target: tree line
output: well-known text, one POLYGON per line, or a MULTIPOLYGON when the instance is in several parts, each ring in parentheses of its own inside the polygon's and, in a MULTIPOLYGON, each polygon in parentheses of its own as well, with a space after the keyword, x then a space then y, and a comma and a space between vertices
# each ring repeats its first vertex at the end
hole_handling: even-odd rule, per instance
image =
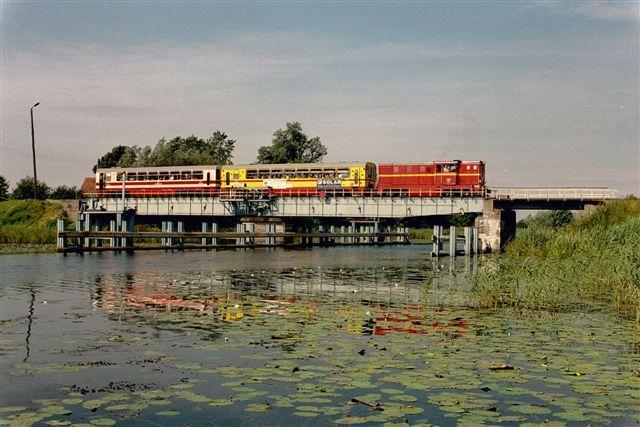
MULTIPOLYGON (((230 139, 226 133, 216 130, 206 139, 193 135, 186 137, 177 136, 169 140, 162 137, 154 147, 148 146, 142 147, 135 145, 131 146, 119 145, 101 157, 93 168, 94 173, 97 168, 124 167, 171 166, 204 165, 223 165, 232 163, 236 140, 230 139)), ((327 153, 327 149, 321 142, 319 137, 310 138, 304 133, 300 122, 288 122, 285 127, 274 132, 271 145, 261 146, 258 150, 256 163, 312 163, 320 161, 327 153)))
MULTIPOLYGON (((4 176, 0 176, 0 201, 4 201, 10 199, 35 199, 33 184, 33 178, 28 176, 18 181, 11 191, 9 183, 4 176)), ((55 187, 51 187, 42 181, 38 181, 37 186, 37 199, 43 200, 46 199, 77 199, 82 197, 81 190, 75 186, 69 186, 63 185, 55 187)))
MULTIPOLYGON (((119 145, 103 155, 93 167, 93 173, 97 168, 126 167, 209 165, 219 165, 232 164, 236 140, 232 139, 224 132, 216 130, 206 139, 193 135, 185 137, 177 136, 169 140, 162 137, 155 146, 133 146, 119 145)), ((258 151, 255 163, 314 163, 322 160, 327 153, 327 149, 318 137, 309 138, 304 132, 299 122, 288 122, 284 128, 275 131, 270 145, 261 146, 258 151)), ((33 191, 33 178, 26 177, 17 182, 13 190, 9 192, 9 184, 5 178, 0 175, 0 202, 9 199, 31 199, 36 198, 33 191)), ((81 191, 78 187, 60 186, 52 188, 41 180, 37 184, 37 199, 73 199, 81 197, 81 191)))

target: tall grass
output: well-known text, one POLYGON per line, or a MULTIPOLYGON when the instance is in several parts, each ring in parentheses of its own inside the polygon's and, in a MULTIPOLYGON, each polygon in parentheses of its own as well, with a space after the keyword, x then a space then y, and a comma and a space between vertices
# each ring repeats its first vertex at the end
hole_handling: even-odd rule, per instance
POLYGON ((566 310, 586 304, 608 303, 625 316, 634 318, 640 323, 640 201, 631 199, 608 203, 589 216, 559 229, 537 226, 521 230, 515 240, 508 246, 505 254, 491 260, 480 269, 472 288, 472 302, 479 306, 510 306, 528 309, 541 309, 553 311, 566 310))
POLYGON ((55 243, 56 235, 56 223, 58 218, 64 218, 64 212, 61 206, 38 200, 11 200, 0 202, 0 244, 22 245, 27 244, 51 244, 55 243))

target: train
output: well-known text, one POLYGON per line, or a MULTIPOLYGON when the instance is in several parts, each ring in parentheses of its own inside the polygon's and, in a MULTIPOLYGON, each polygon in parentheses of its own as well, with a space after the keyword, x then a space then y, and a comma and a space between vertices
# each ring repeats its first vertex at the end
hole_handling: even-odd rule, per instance
POLYGON ((277 196, 369 195, 378 196, 405 196, 409 197, 458 195, 465 196, 482 195, 485 190, 485 163, 481 161, 470 161, 455 160, 421 163, 379 164, 367 161, 361 162, 283 164, 257 164, 178 166, 123 168, 97 168, 95 178, 95 193, 101 197, 123 193, 136 197, 165 197, 183 195, 220 195, 256 192, 277 196))

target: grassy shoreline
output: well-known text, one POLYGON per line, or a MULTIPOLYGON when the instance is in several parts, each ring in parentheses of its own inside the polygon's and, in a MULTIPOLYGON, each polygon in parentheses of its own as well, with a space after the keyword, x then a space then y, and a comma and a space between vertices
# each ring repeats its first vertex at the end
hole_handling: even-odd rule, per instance
POLYGON ((627 199, 607 203, 591 215, 564 227, 556 229, 542 226, 535 226, 518 231, 518 235, 501 256, 488 259, 479 270, 472 287, 471 304, 480 307, 497 307, 506 306, 525 309, 557 311, 564 311, 589 304, 608 304, 623 316, 640 322, 640 199, 627 199))
POLYGON ((32 248, 38 252, 55 244, 57 220, 66 217, 64 210, 60 205, 38 200, 10 200, 0 202, 0 245, 2 245, 2 253, 13 252, 23 252, 28 248, 32 248))

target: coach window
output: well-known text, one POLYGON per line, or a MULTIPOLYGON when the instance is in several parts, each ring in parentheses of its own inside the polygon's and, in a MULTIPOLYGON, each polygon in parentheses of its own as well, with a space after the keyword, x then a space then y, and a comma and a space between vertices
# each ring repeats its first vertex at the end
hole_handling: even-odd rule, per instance
POLYGON ((442 165, 436 165, 436 173, 441 173, 442 171, 442 165))
POLYGON ((160 181, 170 180, 169 179, 169 172, 159 172, 159 176, 158 177, 160 181))
POLYGON ((202 180, 203 178, 203 171, 193 171, 193 179, 198 180, 202 180))
POLYGON ((106 182, 111 182, 111 178, 112 178, 111 174, 105 174, 106 176, 106 182))
POLYGON ((249 170, 249 168, 246 172, 246 178, 249 179, 256 179, 257 177, 257 170, 249 170))
POLYGON ((151 181, 157 181, 158 179, 158 172, 149 172, 148 175, 148 180, 151 181))
POLYGON ((134 172, 131 172, 127 173, 127 181, 136 181, 136 173, 134 172))
POLYGON ((147 179, 147 172, 139 172, 137 175, 137 180, 140 181, 146 181, 147 179))

